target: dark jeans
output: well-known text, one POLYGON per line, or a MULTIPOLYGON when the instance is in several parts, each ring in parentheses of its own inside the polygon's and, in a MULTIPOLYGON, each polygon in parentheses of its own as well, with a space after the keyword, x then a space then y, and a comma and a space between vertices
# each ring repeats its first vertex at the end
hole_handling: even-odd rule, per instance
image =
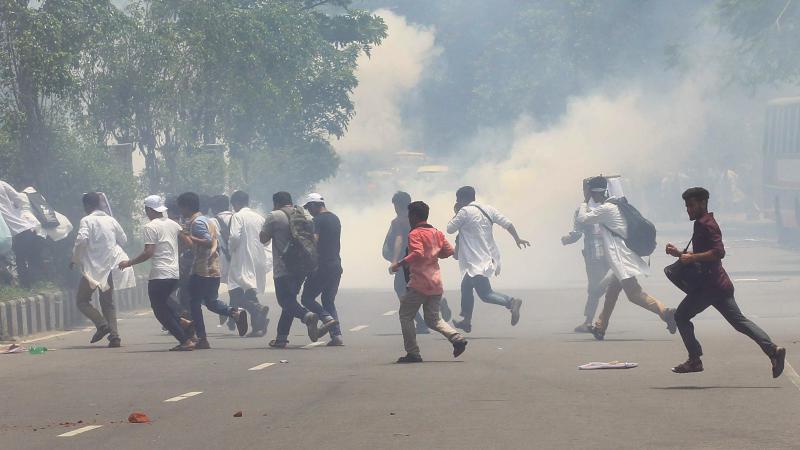
MULTIPOLYGON (((401 299, 406 294, 407 290, 407 283, 404 275, 403 270, 399 270, 399 271, 395 273, 394 282, 394 289, 398 298, 401 299)), ((429 330, 420 311, 417 311, 414 320, 415 321, 417 330, 429 330)))
POLYGON ((302 320, 309 311, 296 301, 306 276, 290 275, 274 279, 275 291, 278 304, 282 309, 277 328, 277 341, 287 341, 294 317, 302 320))
POLYGON ((676 310, 675 317, 681 336, 688 351, 690 358, 698 358, 703 355, 701 346, 695 337, 693 325, 691 319, 710 306, 716 308, 725 319, 738 331, 746 335, 756 342, 768 356, 772 356, 775 350, 775 346, 768 335, 759 327, 744 316, 741 312, 733 296, 710 296, 701 293, 687 295, 676 310))
POLYGON ((586 323, 590 323, 594 320, 598 307, 600 298, 604 295, 607 285, 603 282, 609 270, 608 263, 604 260, 598 260, 585 257, 585 266, 587 277, 587 299, 584 312, 586 323))
POLYGON ((33 284, 41 280, 44 275, 43 258, 42 254, 44 242, 44 239, 37 235, 31 230, 27 230, 12 237, 12 249, 14 253, 19 281, 22 286, 28 288, 33 284))
POLYGON ((191 298, 191 313, 198 338, 203 339, 207 337, 202 311, 203 304, 213 313, 230 317, 232 310, 229 306, 222 302, 218 298, 218 293, 220 282, 220 277, 203 277, 196 275, 192 275, 189 281, 189 291, 191 298))
POLYGON ((493 291, 489 279, 484 276, 479 276, 471 277, 465 273, 461 286, 461 315, 466 321, 471 321, 474 308, 474 298, 473 289, 477 292, 479 297, 483 302, 500 305, 510 309, 512 297, 493 291))
POLYGON ((267 308, 259 303, 256 289, 251 289, 245 290, 241 288, 236 288, 229 291, 230 302, 230 306, 245 309, 251 317, 252 330, 257 331, 266 330, 267 322, 267 308))
POLYGON ((177 313, 169 304, 169 299, 171 294, 177 286, 178 279, 155 279, 148 282, 148 294, 150 301, 151 307, 158 321, 177 339, 179 343, 183 344, 187 339, 183 330, 180 324, 180 319, 177 313))
MULTIPOLYGON (((335 298, 337 294, 343 271, 340 266, 333 267, 321 267, 309 276, 305 283, 301 297, 301 304, 321 317, 326 318, 331 317, 334 319, 339 320, 337 311, 335 305, 335 298), (316 296, 321 296, 322 306, 316 300, 316 296)), ((342 332, 338 324, 330 329, 331 336, 340 336, 342 332)))

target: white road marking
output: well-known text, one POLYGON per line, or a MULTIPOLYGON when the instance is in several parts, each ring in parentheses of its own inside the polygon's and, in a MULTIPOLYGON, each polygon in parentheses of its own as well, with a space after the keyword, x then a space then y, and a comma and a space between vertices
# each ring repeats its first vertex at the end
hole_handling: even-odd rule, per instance
POLYGON ((389 316, 393 315, 398 312, 395 310, 391 310, 384 313, 383 312, 383 316, 389 316))
POLYGON ((791 365, 787 362, 785 362, 785 368, 789 370, 785 370, 787 375, 792 383, 800 390, 800 376, 791 365))
POLYGON ((198 392, 190 392, 171 398, 164 401, 165 402, 176 402, 198 395, 202 393, 202 391, 198 392))
POLYGON ((25 344, 42 341, 72 334, 79 332, 84 330, 71 330, 73 331, 68 331, 54 334, 46 336, 28 340, 22 341, 19 343, 25 344))
POLYGON ((357 332, 365 329, 368 328, 368 325, 360 325, 350 329, 349 331, 353 332, 357 332))
POLYGON ((102 425, 89 425, 91 426, 87 426, 68 432, 57 436, 59 437, 71 437, 89 431, 102 427, 102 425))
POLYGON ((258 371, 266 368, 271 366, 275 364, 276 363, 264 363, 250 368, 247 370, 252 371, 258 371))
POLYGON ((737 278, 739 279, 735 279, 732 281, 739 282, 754 282, 761 281, 757 278, 737 278))
POLYGON ((326 345, 326 343, 322 341, 316 341, 318 342, 314 342, 302 347, 302 348, 307 349, 323 345, 326 345))

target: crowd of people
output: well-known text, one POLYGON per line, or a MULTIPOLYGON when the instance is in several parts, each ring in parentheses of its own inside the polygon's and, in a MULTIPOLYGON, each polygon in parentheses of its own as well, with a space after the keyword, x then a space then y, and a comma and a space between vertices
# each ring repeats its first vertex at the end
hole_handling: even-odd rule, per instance
MULTIPOLYGON (((280 313, 274 337, 268 344, 271 348, 286 348, 295 318, 302 322, 312 343, 329 334, 328 346, 344 346, 335 300, 343 272, 341 256, 341 221, 328 209, 321 193, 310 193, 297 206, 288 191, 273 194, 273 209, 265 215, 251 208, 249 194, 238 190, 230 196, 205 197, 189 191, 171 199, 152 194, 143 200, 144 213, 149 221, 141 230, 144 249, 132 259, 122 250, 128 239, 101 192, 83 194, 84 217, 80 221, 73 249, 72 266, 79 265, 81 274, 76 296, 77 307, 96 327, 91 343, 107 338, 109 347, 121 347, 113 292, 135 284, 132 267, 150 260, 148 292, 154 316, 177 341, 174 351, 211 349, 203 316, 203 306, 218 317, 241 336, 262 337, 268 332, 269 308, 258 299, 265 292, 267 275, 271 270, 280 313), (229 304, 219 300, 219 288, 223 282, 228 287, 229 304), (100 312, 90 303, 95 290, 99 292, 100 312)), ((719 225, 708 208, 710 193, 702 187, 691 188, 682 193, 688 216, 695 224, 690 244, 681 250, 671 243, 664 248, 677 262, 664 270, 668 278, 687 294, 677 308, 670 308, 644 291, 638 280, 650 271, 644 259, 656 250, 655 227, 629 203, 616 179, 597 175, 583 181, 584 200, 574 212, 574 229, 561 239, 564 246, 584 239, 583 253, 588 281, 584 320, 573 330, 603 341, 619 296, 623 291, 629 301, 659 316, 670 334, 680 333, 688 353, 688 360, 671 369, 676 373, 702 372, 702 349, 694 334, 693 317, 713 305, 734 328, 757 343, 770 360, 773 377, 781 376, 787 351, 742 314, 735 300, 733 284, 722 266, 725 250, 719 225)), ((432 329, 445 336, 452 345, 454 358, 465 352, 472 327, 475 297, 508 310, 512 327, 518 324, 523 300, 495 291, 490 280, 501 272, 501 256, 492 230, 496 224, 507 231, 521 250, 531 245, 520 237, 512 221, 488 203, 477 202, 475 188, 466 185, 457 190, 453 216, 445 230, 456 237, 452 245, 443 232, 428 224, 430 206, 401 191, 391 198, 397 215, 392 219, 383 246, 383 256, 389 263, 400 305, 399 318, 406 352, 397 363, 414 363, 423 361, 416 336, 432 329), (446 299, 438 260, 456 258, 461 273, 459 318, 454 318, 446 299)), ((24 197, 5 182, 0 182, 0 212, 9 231, 22 285, 30 285, 41 271, 41 214, 26 213, 24 197)))

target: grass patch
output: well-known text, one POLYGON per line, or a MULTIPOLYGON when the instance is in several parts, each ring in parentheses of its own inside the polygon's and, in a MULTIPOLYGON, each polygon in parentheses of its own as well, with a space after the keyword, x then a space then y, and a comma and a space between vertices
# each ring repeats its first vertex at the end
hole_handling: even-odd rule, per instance
POLYGON ((57 288, 54 284, 46 282, 42 282, 34 285, 32 288, 28 289, 17 286, 5 285, 0 285, 0 302, 18 299, 32 296, 51 291, 57 290, 57 288))

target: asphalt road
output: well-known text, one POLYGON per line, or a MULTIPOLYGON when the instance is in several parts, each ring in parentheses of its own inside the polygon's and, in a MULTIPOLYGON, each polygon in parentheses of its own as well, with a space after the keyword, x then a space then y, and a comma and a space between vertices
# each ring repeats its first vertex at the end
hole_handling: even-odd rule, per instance
MULTIPOLYGON (((126 315, 120 325, 124 347, 115 350, 88 343, 91 332, 83 330, 35 342, 56 350, 42 355, 0 355, 0 449, 216 449, 220 448, 319 449, 429 448, 444 449, 571 448, 800 448, 800 379, 791 367, 779 380, 771 379, 769 362, 756 345, 730 328, 712 309, 697 318, 696 327, 706 354, 704 374, 675 375, 668 369, 686 358, 679 336, 669 335, 655 315, 621 300, 604 343, 570 332, 580 319, 583 295, 579 288, 511 292, 526 300, 520 324, 511 328, 508 313, 499 307, 478 303, 468 349, 457 361, 452 358, 450 345, 439 336, 423 336, 420 340, 425 364, 397 365, 392 362, 403 353, 394 297, 389 291, 341 291, 338 302, 347 344, 343 348, 310 347, 302 325, 296 321, 288 350, 266 349, 267 338, 240 338, 217 326, 217 318, 208 316, 212 350, 178 353, 166 351, 175 343, 161 329, 150 312, 126 315), (578 371, 577 366, 589 361, 635 361, 641 366, 628 370, 578 371), (150 416, 151 424, 129 424, 126 417, 137 410, 150 416)), ((740 267, 736 293, 743 310, 788 350, 788 362, 800 370, 800 304, 795 300, 800 280, 791 270, 795 256, 767 254, 763 269, 740 267)), ((656 276, 644 282, 645 288, 674 307, 680 299, 676 291, 656 276)), ((273 298, 267 299, 272 309, 269 338, 273 337, 277 313, 273 298)), ((454 292, 449 305, 458 311, 454 292)))

